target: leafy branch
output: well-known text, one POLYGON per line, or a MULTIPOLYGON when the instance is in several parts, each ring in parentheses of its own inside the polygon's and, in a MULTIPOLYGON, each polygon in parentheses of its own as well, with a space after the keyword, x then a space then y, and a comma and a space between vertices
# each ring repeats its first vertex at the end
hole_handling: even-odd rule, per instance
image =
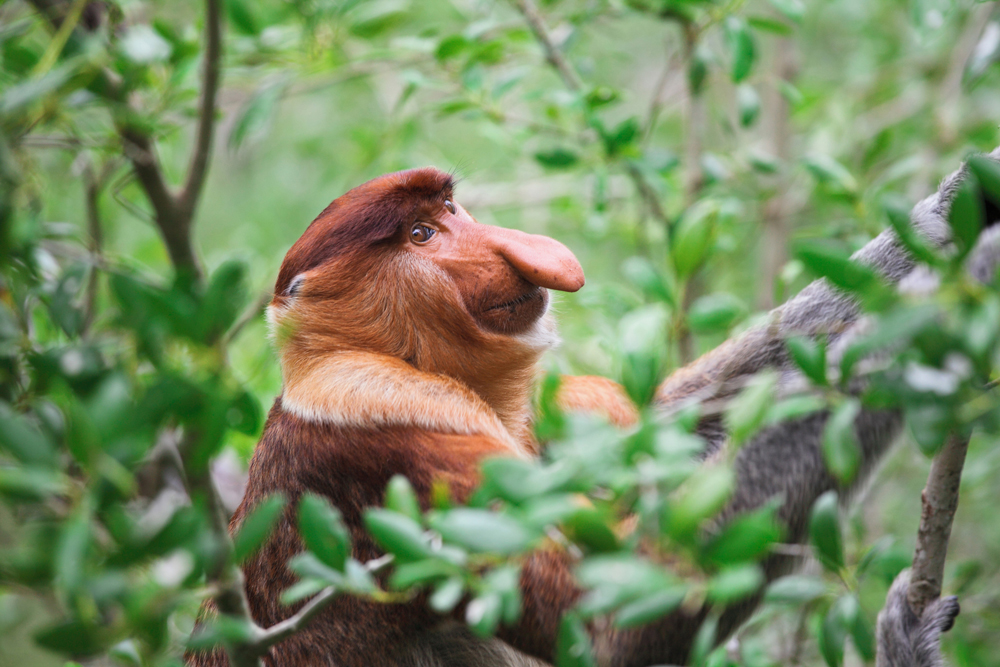
MULTIPOLYGON (((207 176, 216 124, 215 110, 220 82, 220 66, 222 51, 222 6, 220 0, 205 0, 205 44, 203 72, 195 142, 183 186, 175 192, 167 182, 162 165, 156 154, 153 139, 128 119, 139 111, 128 101, 128 91, 119 75, 106 68, 100 71, 100 90, 113 105, 124 105, 126 112, 115 111, 115 125, 124 145, 122 149, 154 211, 154 221, 163 239, 174 268, 201 280, 202 272, 193 244, 192 234, 194 213, 207 176)), ((58 13, 61 6, 48 0, 30 0, 36 10, 47 18, 57 32, 74 17, 58 13)))

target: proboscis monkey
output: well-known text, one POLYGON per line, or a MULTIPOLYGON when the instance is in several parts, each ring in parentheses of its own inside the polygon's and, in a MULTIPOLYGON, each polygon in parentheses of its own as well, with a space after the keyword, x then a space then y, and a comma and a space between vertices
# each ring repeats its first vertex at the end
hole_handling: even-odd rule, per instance
MULTIPOLYGON (((540 355, 557 341, 547 290, 577 291, 585 284, 582 268, 569 250, 552 239, 477 223, 454 199, 452 178, 433 168, 388 174, 349 191, 324 210, 286 254, 268 311, 285 381, 251 461, 247 492, 231 523, 231 530, 267 495, 282 491, 291 501, 269 542, 243 566, 247 596, 255 622, 266 628, 292 615, 298 606, 283 607, 279 596, 296 581, 285 562, 303 548, 295 528, 295 501, 305 492, 321 493, 339 508, 352 534, 355 558, 365 562, 382 554, 361 523, 364 509, 381 504, 387 482, 394 474, 406 475, 426 508, 434 480, 445 480, 460 501, 476 486, 479 461, 488 456, 534 457, 531 400, 540 355)), ((273 647, 263 661, 271 667, 408 665, 413 667, 540 665, 552 659, 560 617, 580 597, 564 554, 540 551, 529 559, 522 572, 523 613, 516 625, 501 627, 495 639, 475 638, 458 619, 439 616, 422 602, 385 606, 344 595, 334 600, 304 631, 273 647)), ((746 333, 667 379, 657 397, 666 408, 685 400, 726 395, 734 382, 768 366, 791 373, 782 340, 790 334, 847 330, 857 317, 855 305, 820 281, 774 312, 771 325, 746 333)), ((790 540, 802 540, 809 507, 822 492, 839 486, 826 470, 818 447, 825 414, 768 427, 744 446, 736 460, 737 488, 725 516, 753 508, 779 494, 790 540)), ((704 612, 679 611, 634 631, 592 625, 594 651, 601 665, 685 664, 704 612)), ((880 624, 879 659, 896 667, 930 667, 939 659, 938 634, 950 626, 958 608, 950 598, 928 608, 921 620, 880 624)), ((568 380, 561 400, 567 407, 603 411, 612 422, 628 425, 636 415, 618 387, 606 380, 568 380)), ((859 485, 899 431, 899 414, 862 411, 855 423, 863 457, 859 485)), ((913 223, 936 244, 947 242, 946 208, 961 174, 954 175, 914 210, 913 223)), ((895 282, 913 270, 913 262, 887 231, 857 255, 895 282)), ((751 613, 757 598, 728 609, 720 621, 720 636, 729 633, 751 613)), ((188 656, 189 665, 227 665, 222 650, 188 656)), ((699 427, 713 449, 723 446, 721 429, 709 419, 699 427)), ((763 563, 769 579, 788 571, 790 559, 774 556, 763 563)), ((905 587, 894 586, 886 611, 905 605, 905 587)))

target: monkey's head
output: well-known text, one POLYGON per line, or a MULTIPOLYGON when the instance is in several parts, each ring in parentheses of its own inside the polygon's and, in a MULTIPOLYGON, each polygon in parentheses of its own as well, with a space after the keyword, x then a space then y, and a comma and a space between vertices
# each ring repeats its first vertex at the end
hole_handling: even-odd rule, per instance
POLYGON ((576 291, 585 283, 582 269, 571 251, 551 238, 480 224, 454 200, 452 176, 431 167, 384 175, 355 188, 332 202, 316 219, 289 251, 280 269, 268 315, 274 329, 286 375, 292 365, 335 351, 365 351, 397 357, 424 371, 442 373, 470 382, 486 373, 533 362, 543 350, 557 341, 553 322, 548 315, 549 289, 576 291))

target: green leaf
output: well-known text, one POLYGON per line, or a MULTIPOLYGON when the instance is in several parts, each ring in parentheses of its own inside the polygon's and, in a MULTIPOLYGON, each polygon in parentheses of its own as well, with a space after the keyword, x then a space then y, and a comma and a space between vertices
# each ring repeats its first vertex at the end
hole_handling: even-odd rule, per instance
POLYGON ((689 310, 687 322, 690 329, 696 333, 711 333, 723 331, 727 331, 746 315, 747 310, 743 302, 733 295, 726 292, 719 292, 701 297, 694 302, 689 310))
POLYGON ((365 512, 364 519, 367 528, 379 544, 403 562, 422 560, 433 556, 431 549, 420 525, 408 517, 390 510, 378 509, 371 509, 365 512))
POLYGON ((254 436, 259 433, 262 422, 262 412, 261 407, 255 395, 247 390, 238 393, 231 403, 229 408, 226 412, 226 416, 229 427, 246 435, 254 436))
POLYGON ((785 603, 795 605, 801 605, 816 599, 826 594, 828 589, 826 583, 821 579, 813 576, 799 575, 790 575, 775 580, 766 590, 764 600, 771 603, 785 603))
POLYGON ((664 527, 672 537, 683 541, 691 538, 702 522, 717 515, 728 501, 734 486, 733 472, 730 468, 718 465, 712 466, 705 465, 694 472, 678 491, 676 499, 665 508, 664 527))
POLYGON ((91 518, 89 504, 85 502, 75 509, 71 517, 62 525, 60 537, 56 548, 54 561, 57 587, 66 593, 73 594, 83 585, 88 553, 91 545, 91 518))
POLYGON ((859 186, 850 171, 839 162, 825 154, 812 154, 804 157, 804 164, 818 181, 834 193, 855 195, 859 186))
POLYGON ((56 464, 55 446, 45 434, 23 416, 9 410, 3 405, 0 409, 0 447, 8 452, 19 460, 27 464, 50 467, 56 464))
POLYGON ((785 23, 779 20, 764 16, 752 16, 747 19, 750 26, 758 30, 771 33, 782 36, 788 36, 792 35, 794 31, 792 27, 785 23))
POLYGON ((322 496, 309 493, 302 496, 298 506, 298 528, 306 546, 320 561, 337 571, 343 571, 351 550, 351 540, 350 535, 342 520, 340 511, 322 496))
POLYGON ((576 152, 568 148, 559 147, 546 151, 535 153, 535 160, 545 167, 553 169, 566 169, 573 166, 579 162, 579 156, 576 152))
POLYGON ((469 40, 459 33, 447 36, 440 40, 435 51, 435 58, 440 61, 445 61, 457 55, 467 48, 470 44, 469 40))
POLYGON ((734 83, 740 83, 748 76, 754 63, 755 55, 755 48, 753 38, 744 20, 735 16, 731 16, 726 19, 725 25, 726 43, 731 55, 732 61, 731 77, 734 83))
POLYGON ((409 8, 409 2, 405 0, 369 0, 356 4, 347 14, 350 30, 353 34, 363 39, 370 39, 388 31, 397 25, 405 18, 409 8))
POLYGON ((259 139, 266 135, 272 123, 278 103, 283 97, 288 82, 284 79, 276 83, 270 82, 258 89, 243 105, 236 114, 228 140, 228 145, 231 150, 236 150, 248 139, 259 139))
POLYGON ((535 539, 535 535, 519 522, 508 516, 485 510, 466 508, 458 508, 435 515, 430 521, 431 527, 442 535, 446 541, 465 547, 473 551, 503 554, 512 554, 526 550, 535 539))
POLYGON ((598 86, 591 89, 586 95, 584 100, 588 108, 592 110, 611 104, 619 100, 620 94, 615 89, 604 86, 598 86))
POLYGON ((873 269, 851 259, 847 253, 836 246, 821 241, 799 244, 794 255, 814 273, 827 279, 836 286, 861 298, 863 302, 871 307, 883 306, 892 300, 893 292, 873 269))
POLYGON ((108 641, 107 633, 98 626, 92 625, 79 620, 68 620, 44 628, 34 633, 34 641, 43 648, 60 653, 77 657, 83 657, 92 656, 102 652, 106 649, 108 641))
POLYGON ((487 637, 491 636, 499 624, 503 608, 502 598, 499 594, 492 592, 477 597, 470 601, 466 608, 466 621, 475 634, 481 637, 487 637))
POLYGON ((755 122, 759 115, 761 107, 761 101, 756 89, 748 84, 740 84, 737 88, 736 95, 737 105, 741 127, 747 127, 751 126, 755 122))
POLYGON ((716 644, 718 629, 719 618, 718 613, 712 613, 702 623, 695 637, 691 651, 690 664, 700 666, 705 665, 707 659, 713 648, 716 644))
POLYGON ((242 262, 234 261, 226 261, 213 272, 199 308, 199 324, 198 329, 201 341, 210 345, 223 336, 237 318, 244 307, 247 300, 245 280, 246 268, 242 262))
POLYGON ((319 580, 324 584, 324 588, 331 585, 340 588, 345 588, 345 578, 343 574, 329 567, 323 563, 311 552, 303 552, 296 555, 288 561, 288 568, 303 579, 319 580))
POLYGON ((707 562, 721 566, 725 566, 755 560, 769 552, 772 545, 780 541, 785 533, 782 526, 776 519, 777 503, 770 504, 747 514, 741 515, 723 527, 721 532, 711 537, 703 549, 704 558, 707 562))
POLYGON ((11 117, 26 110, 34 104, 53 94, 69 82, 76 72, 81 63, 75 62, 69 62, 52 69, 39 78, 17 83, 6 88, 0 96, 0 116, 11 117))
POLYGON ((395 569, 390 579, 390 585, 393 589, 404 591, 417 586, 421 586, 460 575, 461 571, 459 567, 453 563, 440 558, 432 558, 413 562, 400 564, 395 569))
POLYGON ((952 231, 953 238, 959 250, 958 259, 965 256, 974 246, 983 224, 984 212, 978 192, 978 183, 971 176, 960 184, 953 197, 948 216, 948 221, 952 231))
POLYGON ((943 446, 948 436, 952 431, 954 423, 953 415, 947 406, 935 404, 918 404, 916 405, 908 406, 905 412, 907 425, 916 443, 925 456, 932 457, 936 455, 943 446))
POLYGON ((853 480, 859 468, 861 454, 855 431, 855 420, 860 411, 860 404, 857 399, 851 398, 843 402, 833 410, 824 427, 822 446, 824 460, 831 473, 841 482, 845 484, 853 480))
POLYGON ((753 169, 761 173, 768 174, 774 174, 779 172, 781 167, 781 162, 778 158, 771 154, 758 149, 751 149, 748 154, 748 158, 753 169))
POLYGON ((786 339, 785 343, 792 358, 796 364, 813 383, 819 386, 824 386, 828 384, 827 375, 826 348, 825 341, 819 341, 803 336, 797 336, 786 339))
POLYGON ((610 132, 603 132, 602 135, 604 141, 606 153, 610 156, 616 156, 632 144, 639 135, 640 126, 638 119, 634 117, 630 117, 619 124, 610 132))
POLYGON ((618 539, 609 525, 611 519, 603 513, 595 509, 589 508, 580 508, 564 521, 564 528, 573 541, 588 548, 593 551, 600 552, 614 551, 620 548, 618 539))
POLYGON ((825 401, 821 396, 807 395, 796 395, 779 401, 770 406, 765 417, 765 423, 770 425, 801 418, 825 409, 827 406, 825 401))
POLYGON ((645 294, 658 300, 672 307, 676 305, 675 298, 671 286, 664 276, 657 270, 647 258, 639 256, 632 256, 624 261, 621 268, 623 275, 631 282, 641 289, 645 294))
POLYGON ((910 207, 900 199, 888 196, 883 198, 881 203, 890 223, 904 247, 919 261, 934 266, 940 265, 941 259, 922 236, 917 231, 912 224, 909 213, 910 207))
POLYGON ((256 16, 255 12, 252 8, 253 5, 247 0, 225 0, 225 4, 227 16, 232 25, 239 32, 245 35, 256 36, 260 34, 261 30, 260 23, 256 16))
POLYGON ((765 582, 764 576, 758 565, 748 564, 727 569, 714 576, 709 580, 707 590, 707 597, 710 602, 721 604, 729 604, 746 598, 758 591, 765 582))
POLYGON ((418 499, 414 490, 408 479, 404 476, 396 474, 391 478, 386 490, 385 507, 408 517, 419 524, 423 519, 418 499))
POLYGON ((820 652, 829 667, 840 667, 844 658, 844 643, 847 633, 847 628, 836 603, 828 611, 820 628, 819 643, 820 652))
POLYGON ((9 498, 19 500, 40 501, 64 494, 69 490, 69 479, 61 474, 49 470, 30 467, 5 467, 0 467, 0 494, 9 498))
POLYGON ((702 93, 707 76, 709 63, 711 59, 711 54, 704 48, 700 46, 693 53, 688 66, 688 83, 692 94, 697 96, 702 93))
MULTIPOLYGON (((989 199, 995 203, 1000 203, 1000 163, 993 159, 982 155, 977 155, 969 158, 967 163, 970 170, 976 177, 980 186, 989 199)), ((986 220, 988 224, 996 221, 991 220, 986 220)))
POLYGON ((437 612, 443 614, 451 612, 460 601, 464 592, 464 585, 460 577, 451 577, 438 585, 429 599, 430 607, 437 612))
POLYGON ((687 209, 675 229, 670 248, 672 262, 678 278, 683 279, 693 274, 705 261, 712 245, 719 212, 718 202, 703 199, 687 209))
POLYGON ((148 65, 154 63, 168 61, 172 52, 172 45, 150 26, 145 24, 139 24, 126 27, 124 34, 118 39, 118 47, 124 56, 131 62, 137 65, 148 65))
POLYGON ((560 622, 556 645, 556 667, 595 667, 596 663, 592 654, 591 641, 583 622, 579 615, 573 612, 566 612, 560 622))
POLYGON ((667 614, 678 609, 688 593, 688 589, 684 586, 673 586, 664 590, 657 591, 622 606, 615 612, 614 619, 615 626, 619 628, 628 628, 640 626, 661 618, 667 614))
POLYGON ((774 372, 764 371, 754 376, 750 382, 729 405, 726 410, 725 419, 726 425, 730 432, 732 441, 734 447, 739 447, 750 437, 755 434, 763 422, 769 408, 774 403, 777 384, 777 376, 774 372))
POLYGON ((797 23, 801 23, 803 17, 805 12, 805 3, 801 0, 769 0, 770 4, 783 15, 789 19, 797 23))
POLYGON ((262 546, 270 534, 281 515, 286 503, 286 498, 279 493, 270 496, 256 506, 244 519, 233 540, 233 555, 235 563, 242 563, 262 546))
POLYGON ((829 570, 836 572, 844 566, 843 544, 839 522, 839 516, 838 497, 836 491, 828 491, 817 499, 813 506, 810 517, 809 524, 810 541, 816 550, 816 554, 821 563, 829 570))
POLYGON ((621 365, 621 382, 629 396, 638 406, 645 406, 651 401, 660 382, 665 361, 662 342, 664 338, 668 317, 663 304, 652 304, 629 311, 619 322, 619 346, 622 354, 621 365))
POLYGON ((876 656, 875 636, 870 622, 864 613, 856 597, 852 594, 842 596, 839 602, 842 614, 856 649, 863 659, 868 662, 873 661, 876 656))

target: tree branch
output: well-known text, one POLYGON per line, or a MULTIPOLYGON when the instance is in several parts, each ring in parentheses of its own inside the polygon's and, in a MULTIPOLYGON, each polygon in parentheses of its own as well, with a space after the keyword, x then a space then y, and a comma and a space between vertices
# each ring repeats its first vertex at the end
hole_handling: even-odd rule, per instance
MULTIPOLYGON (((524 17, 536 39, 543 48, 548 62, 554 68, 566 87, 573 92, 579 92, 585 89, 584 82, 568 60, 562 54, 555 45, 543 21, 533 0, 511 0, 515 6, 524 17)), ((655 191, 637 166, 627 161, 625 161, 626 172, 633 182, 640 196, 647 205, 651 215, 667 229, 669 228, 669 220, 663 210, 655 191)))
POLYGON ((573 67, 565 58, 554 43, 543 21, 533 0, 513 0, 514 4, 524 17, 536 39, 543 48, 547 60, 560 76, 567 88, 574 91, 579 91, 584 88, 583 81, 573 67))
POLYGON ((968 438, 952 436, 933 460, 926 486, 922 493, 922 511, 907 597, 909 605, 919 619, 928 604, 939 597, 942 589, 945 559, 954 515, 958 504, 961 475, 969 443, 968 438))
POLYGON ((178 206, 191 218, 205 181, 212 148, 215 125, 215 109, 220 81, 220 64, 222 51, 221 0, 206 0, 206 40, 203 77, 195 144, 184 186, 178 196, 178 206))
POLYGON ((268 648, 299 632, 311 621, 313 617, 325 608, 337 595, 337 590, 332 586, 322 590, 316 595, 294 615, 266 629, 262 629, 257 633, 253 646, 262 653, 268 648))
MULTIPOLYGON (((704 97, 688 82, 687 119, 688 123, 685 150, 685 160, 687 164, 687 171, 685 181, 685 205, 690 206, 694 201, 703 184, 703 179, 701 167, 702 141, 704 133, 704 97)), ((683 33, 685 62, 690 66, 696 56, 700 31, 692 21, 684 20, 681 25, 683 33)))
MULTIPOLYGON (((202 272, 192 242, 192 227, 194 211, 206 177, 210 157, 215 124, 215 105, 219 88, 222 45, 221 0, 206 0, 206 32, 205 63, 199 109, 199 117, 194 148, 183 188, 176 194, 171 190, 155 151, 152 138, 127 122, 128 114, 116 115, 115 126, 123 141, 123 152, 132 165, 138 180, 154 211, 154 219, 175 270, 185 271, 197 280, 201 280, 202 272)), ((113 102, 131 108, 121 81, 117 74, 106 68, 101 71, 100 86, 104 97, 113 102)), ((66 19, 67 4, 56 0, 28 0, 57 30, 66 19)))
POLYGON ((92 164, 87 164, 84 170, 85 194, 85 206, 87 222, 88 236, 87 246, 93 261, 89 274, 85 295, 83 324, 82 328, 83 332, 88 332, 93 321, 99 280, 98 266, 101 262, 103 243, 103 232, 99 207, 99 198, 107 177, 111 170, 112 163, 108 163, 100 174, 96 174, 92 164))

